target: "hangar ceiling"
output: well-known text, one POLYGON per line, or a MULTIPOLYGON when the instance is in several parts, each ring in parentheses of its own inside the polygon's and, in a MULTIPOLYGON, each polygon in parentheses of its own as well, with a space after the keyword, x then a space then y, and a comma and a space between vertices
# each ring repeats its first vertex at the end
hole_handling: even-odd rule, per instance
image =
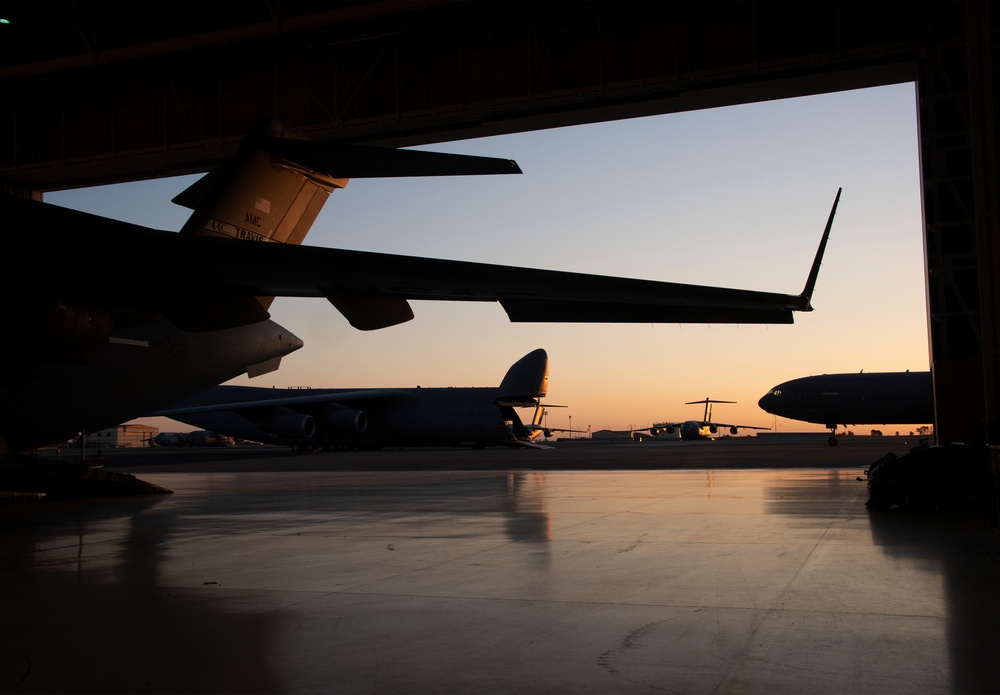
POLYGON ((6 108, 0 111, 0 183, 7 192, 30 196, 51 190, 204 171, 233 152, 254 119, 272 116, 315 138, 404 146, 913 81, 919 94, 929 318, 939 438, 945 441, 987 441, 1000 444, 1000 339, 997 335, 994 268, 1000 260, 1000 162, 995 101, 997 21, 988 1, 864 2, 818 0, 814 2, 490 1, 420 0, 167 2, 162 0, 69 2, 20 0, 0 5, 0 76, 6 108))
POLYGON ((432 0, 349 2, 310 1, 192 2, 8 2, 10 24, 2 26, 0 74, 8 106, 0 115, 5 142, 0 153, 0 177, 39 191, 205 169, 231 152, 258 113, 275 116, 314 137, 401 146, 773 98, 914 79, 914 56, 925 40, 925 23, 942 34, 962 37, 953 17, 870 11, 868 3, 668 2, 463 2, 432 0))

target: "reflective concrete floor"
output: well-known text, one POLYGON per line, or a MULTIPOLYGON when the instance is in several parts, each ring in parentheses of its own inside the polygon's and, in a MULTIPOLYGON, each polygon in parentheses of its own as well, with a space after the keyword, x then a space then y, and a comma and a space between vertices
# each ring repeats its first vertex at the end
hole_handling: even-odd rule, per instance
MULTIPOLYGON (((765 693, 1000 692, 1000 567, 997 538, 984 511, 868 512, 859 467, 650 470, 542 470, 515 452, 490 454, 489 469, 406 470, 404 452, 367 452, 369 459, 275 456, 265 462, 230 453, 120 468, 175 492, 161 497, 0 507, 0 692, 574 693, 765 693)), ((472 460, 484 452, 424 452, 419 460, 472 460)), ((588 450, 552 454, 585 462, 588 450)), ((815 455, 837 460, 824 446, 815 455)), ((625 463, 633 449, 613 454, 625 463)))

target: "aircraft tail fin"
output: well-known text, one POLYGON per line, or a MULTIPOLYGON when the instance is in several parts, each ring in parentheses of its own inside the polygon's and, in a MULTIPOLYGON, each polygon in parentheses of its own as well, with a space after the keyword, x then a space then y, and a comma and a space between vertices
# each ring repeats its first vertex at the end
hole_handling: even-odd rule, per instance
MULTIPOLYGON (((329 196, 334 190, 346 187, 351 177, 396 177, 522 173, 516 163, 506 159, 360 146, 309 140, 280 123, 271 121, 254 129, 242 143, 236 155, 177 195, 173 201, 194 211, 181 230, 181 234, 229 237, 233 239, 298 245, 302 243, 329 196)), ((261 297, 259 301, 266 310, 273 298, 261 297)))
POLYGON ((821 263, 830 234, 842 190, 842 186, 838 190, 823 234, 812 266, 802 293, 799 295, 800 305, 797 310, 806 311, 812 311, 811 298, 816 284, 821 263))
POLYGON ((195 211, 180 233, 231 237, 248 240, 301 244, 330 193, 346 186, 350 178, 505 174, 522 173, 516 162, 507 159, 352 145, 326 141, 311 141, 280 123, 271 121, 254 129, 242 143, 236 155, 177 195, 172 201, 195 211))
POLYGON ((545 412, 545 405, 539 401, 537 401, 536 404, 532 419, 532 425, 537 426, 541 425, 544 418, 545 412))
POLYGON ((334 177, 270 154, 265 144, 274 139, 301 139, 300 135, 276 123, 270 123, 248 135, 233 157, 175 197, 173 202, 192 208, 194 212, 181 230, 181 234, 219 236, 245 240, 301 244, 332 190, 347 186, 347 179, 334 177))
POLYGON ((716 403, 727 404, 734 404, 737 402, 731 401, 712 399, 707 397, 704 399, 685 403, 686 405, 697 404, 704 404, 705 406, 703 419, 706 423, 711 421, 712 408, 712 404, 716 403))
POLYGON ((498 390, 497 404, 503 406, 519 406, 523 407, 536 406, 539 398, 543 397, 547 394, 548 380, 548 363, 547 354, 544 349, 536 349, 523 357, 512 365, 507 372, 498 390))

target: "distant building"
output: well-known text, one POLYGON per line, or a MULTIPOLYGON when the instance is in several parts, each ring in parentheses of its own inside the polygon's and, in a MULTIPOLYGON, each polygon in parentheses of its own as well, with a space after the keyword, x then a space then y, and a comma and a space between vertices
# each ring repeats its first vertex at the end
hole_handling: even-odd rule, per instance
POLYGON ((155 437, 159 431, 157 427, 143 424, 124 424, 113 428, 86 434, 84 443, 85 447, 108 448, 138 448, 150 446, 149 440, 155 437))

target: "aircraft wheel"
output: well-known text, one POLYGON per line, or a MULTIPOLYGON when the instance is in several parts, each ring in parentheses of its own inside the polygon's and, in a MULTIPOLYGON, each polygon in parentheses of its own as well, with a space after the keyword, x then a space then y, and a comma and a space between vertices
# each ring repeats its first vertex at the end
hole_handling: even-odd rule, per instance
POLYGON ((831 436, 828 440, 828 445, 831 446, 837 446, 838 442, 836 438, 837 437, 831 436))

